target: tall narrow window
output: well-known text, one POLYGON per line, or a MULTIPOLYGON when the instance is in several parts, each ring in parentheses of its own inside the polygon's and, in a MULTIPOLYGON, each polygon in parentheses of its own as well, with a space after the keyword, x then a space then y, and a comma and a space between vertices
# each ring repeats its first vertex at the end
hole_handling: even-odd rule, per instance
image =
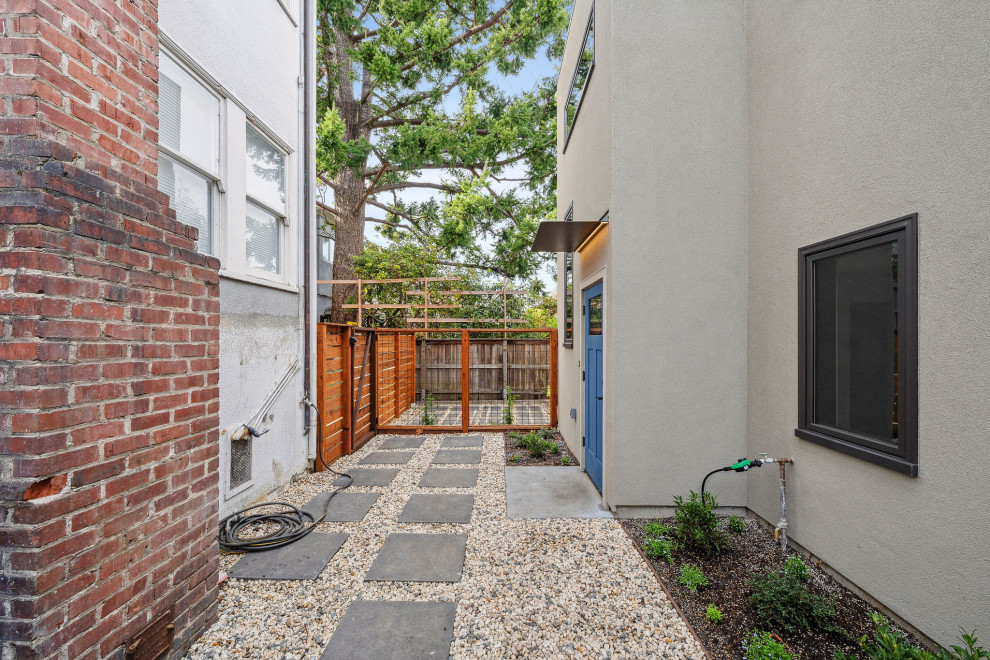
POLYGON ((566 105, 566 124, 565 145, 571 134, 573 125, 580 107, 595 61, 595 46, 594 7, 593 5, 585 33, 582 48, 572 78, 566 105))
POLYGON ((245 234, 245 254, 247 267, 276 274, 282 274, 282 228, 286 218, 285 183, 285 154, 266 140, 261 134, 249 125, 247 129, 246 142, 247 170, 246 174, 247 204, 245 234))
POLYGON ((917 472, 917 216, 911 216, 800 249, 801 391, 798 436, 915 476, 917 472))
POLYGON ((164 53, 160 55, 159 129, 159 188, 171 198, 170 206, 176 211, 178 221, 199 228, 198 250, 207 254, 216 254, 214 231, 214 183, 219 182, 220 124, 220 99, 164 53))
MULTIPOLYGON (((564 282, 565 286, 564 303, 564 323, 563 346, 567 348, 573 348, 574 312, 574 284, 573 261, 573 253, 567 252, 564 256, 564 282)), ((567 222, 573 221, 573 203, 565 215, 564 221, 567 222)))

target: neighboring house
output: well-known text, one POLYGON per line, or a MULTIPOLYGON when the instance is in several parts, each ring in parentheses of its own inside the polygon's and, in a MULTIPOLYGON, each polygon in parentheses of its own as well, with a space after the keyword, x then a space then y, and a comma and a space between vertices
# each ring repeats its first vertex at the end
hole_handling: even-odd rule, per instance
POLYGON ((200 229, 198 249, 220 259, 220 470, 221 516, 254 501, 306 467, 308 444, 301 400, 304 392, 303 213, 306 204, 303 177, 304 131, 303 40, 300 0, 255 0, 245 3, 205 3, 188 0, 160 0, 160 189, 170 195, 179 220, 200 229), (265 435, 243 437, 246 423, 265 435))
MULTIPOLYGON (((327 281, 333 279, 333 263, 334 241, 330 232, 319 232, 318 237, 317 264, 317 281, 327 281)), ((326 320, 322 318, 328 314, 331 303, 332 289, 332 284, 318 284, 316 288, 317 292, 316 314, 318 319, 326 320)))
MULTIPOLYGON (((988 493, 990 418, 988 209, 990 205, 990 4, 919 1, 880 6, 872 3, 720 0, 713 2, 577 0, 558 84, 559 216, 564 221, 542 225, 533 249, 558 251, 560 429, 601 492, 603 503, 625 517, 669 513, 673 496, 699 490, 706 472, 760 452, 794 459, 787 479, 789 536, 851 583, 930 638, 947 645, 962 627, 988 637, 990 616, 990 497, 988 493)), ((707 485, 729 511, 743 508, 774 524, 780 515, 777 469, 715 475, 707 485)))

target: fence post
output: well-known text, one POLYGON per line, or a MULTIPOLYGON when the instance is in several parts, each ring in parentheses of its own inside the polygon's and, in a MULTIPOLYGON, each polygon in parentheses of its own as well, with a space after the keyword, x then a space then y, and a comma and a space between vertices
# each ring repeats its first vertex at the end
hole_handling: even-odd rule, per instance
POLYGON ((556 329, 552 329, 550 333, 550 423, 551 428, 556 428, 558 424, 558 353, 558 334, 556 329))
POLYGON ((352 334, 351 326, 346 326, 343 331, 342 348, 343 367, 341 377, 342 381, 343 411, 343 431, 342 435, 343 449, 343 456, 352 454, 353 438, 352 409, 353 385, 353 379, 352 360, 353 348, 350 341, 352 334))
POLYGON ((462 396, 462 432, 466 432, 469 430, 470 418, 470 366, 469 343, 469 334, 467 330, 461 330, 461 374, 462 396))

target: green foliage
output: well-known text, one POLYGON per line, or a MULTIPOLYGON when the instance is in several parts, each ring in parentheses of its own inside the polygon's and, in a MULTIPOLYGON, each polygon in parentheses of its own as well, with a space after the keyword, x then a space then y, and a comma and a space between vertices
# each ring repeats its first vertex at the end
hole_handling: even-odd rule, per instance
POLYGON ((729 531, 738 534, 745 532, 746 526, 744 520, 738 516, 729 516, 727 523, 727 527, 729 531))
POLYGON ((687 501, 680 496, 674 496, 675 510, 675 519, 677 524, 676 535, 685 547, 693 548, 708 555, 717 554, 728 547, 728 539, 726 534, 719 529, 719 520, 715 512, 718 506, 717 500, 714 496, 706 495, 703 499, 692 490, 687 501))
POLYGON ((519 396, 512 394, 511 387, 506 386, 506 401, 503 410, 503 424, 510 425, 514 423, 514 406, 519 396))
MULTIPOLYGON (((548 257, 531 253, 529 247, 539 221, 556 217, 556 76, 538 81, 531 90, 510 94, 499 88, 495 77, 516 75, 543 50, 553 63, 559 60, 569 19, 567 0, 515 0, 501 4, 470 0, 318 0, 317 164, 330 224, 335 224, 339 235, 361 236, 368 203, 386 213, 380 234, 389 241, 404 235, 444 261, 469 264, 502 276, 529 278, 548 257), (435 191, 435 198, 411 203, 400 195, 413 187, 435 191)), ((347 241, 338 241, 334 262, 338 277, 349 277, 351 254, 341 253, 347 241)))
POLYGON ((719 623, 723 620, 724 616, 720 609, 714 604, 709 604, 706 611, 706 619, 711 623, 715 624, 719 623))
POLYGON ((531 431, 525 434, 519 433, 511 433, 510 436, 514 441, 517 448, 525 448, 529 453, 531 457, 538 458, 542 458, 548 451, 554 454, 558 454, 560 450, 559 446, 556 442, 545 440, 539 431, 531 431))
POLYGON ((569 456, 565 455, 561 457, 561 464, 564 465, 568 465, 570 461, 569 456))
POLYGON ((796 555, 791 555, 784 563, 782 570, 785 575, 790 575, 803 582, 807 581, 809 568, 801 558, 796 555))
POLYGON ((836 612, 829 598, 811 593, 795 572, 772 571, 753 575, 747 582, 752 592, 749 599, 759 620, 771 627, 790 632, 820 628, 828 630, 834 629, 831 620, 836 612))
POLYGON ((434 398, 432 393, 428 393, 424 402, 421 420, 421 425, 428 426, 436 424, 437 419, 433 416, 434 408, 434 398))
POLYGON ((668 525, 657 521, 653 521, 645 524, 643 527, 643 531, 644 535, 657 537, 664 536, 670 537, 674 534, 674 529, 668 525))
POLYGON ((745 638, 742 644, 744 652, 743 659, 748 660, 793 660, 795 657, 784 644, 773 637, 769 632, 754 631, 745 638))
POLYGON ((708 583, 707 579, 704 575, 702 569, 696 565, 692 564, 686 564, 682 566, 678 579, 678 582, 692 592, 696 593, 699 588, 705 587, 708 583))
MULTIPOLYGON (((935 653, 911 644, 903 633, 896 631, 878 612, 873 612, 870 616, 876 628, 872 641, 868 641, 865 634, 859 641, 859 645, 870 660, 990 660, 990 651, 978 645, 978 639, 974 632, 970 633, 960 630, 964 646, 953 645, 950 650, 942 649, 935 653)), ((856 660, 852 657, 837 651, 833 660, 856 660)))
POLYGON ((641 544, 642 549, 647 556, 653 559, 662 559, 669 563, 673 563, 673 554, 676 549, 676 542, 666 537, 658 536, 656 537, 645 537, 641 544))

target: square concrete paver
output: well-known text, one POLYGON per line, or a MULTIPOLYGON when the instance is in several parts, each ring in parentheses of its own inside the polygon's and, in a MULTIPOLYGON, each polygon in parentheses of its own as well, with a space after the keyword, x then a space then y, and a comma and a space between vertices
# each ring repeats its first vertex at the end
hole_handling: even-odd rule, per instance
POLYGON ((466 494, 412 494, 398 519, 399 523, 470 523, 474 502, 474 495, 466 494))
POLYGON ((250 552, 242 556, 228 572, 229 577, 245 579, 290 580, 315 580, 348 537, 346 533, 326 533, 312 532, 303 538, 286 546, 272 550, 259 552, 250 552))
POLYGON ((366 576, 364 581, 450 582, 460 581, 464 562, 467 534, 456 534, 392 533, 386 539, 366 576))
MULTIPOLYGON (((361 521, 379 497, 379 493, 360 493, 340 492, 331 498, 326 517, 322 521, 329 522, 356 522, 361 521)), ((302 510, 312 515, 317 519, 323 514, 324 506, 331 493, 318 493, 307 504, 303 506, 302 510)))
POLYGON ((412 660, 427 659, 442 660, 449 657, 457 605, 450 602, 398 602, 357 600, 350 603, 320 660, 412 660))
MULTIPOLYGON (((395 476, 399 473, 400 469, 396 468, 350 468, 345 471, 353 477, 353 481, 349 485, 363 487, 368 487, 385 486, 391 483, 395 476)), ((349 480, 345 477, 339 477, 331 484, 335 486, 343 486, 348 484, 349 480)))
POLYGON ((506 510, 508 518, 605 518, 614 516, 601 505, 601 496, 585 472, 579 467, 555 467, 507 466, 505 470, 506 492, 506 510))
POLYGON ((429 467, 419 482, 417 487, 424 488, 468 488, 476 486, 478 477, 478 469, 464 468, 466 469, 429 467))
POLYGON ((483 437, 480 435, 467 435, 463 436, 452 436, 445 439, 440 447, 447 448, 480 448, 483 444, 483 437))
POLYGON ((432 464, 479 464, 481 461, 481 449, 441 449, 436 452, 432 464))
POLYGON ((415 449, 421 447, 426 438, 411 436, 399 436, 386 439, 378 448, 384 450, 403 449, 415 449))
POLYGON ((411 451, 397 452, 384 452, 378 451, 370 453, 361 460, 359 464, 370 465, 403 465, 409 462, 413 456, 415 452, 411 451))

